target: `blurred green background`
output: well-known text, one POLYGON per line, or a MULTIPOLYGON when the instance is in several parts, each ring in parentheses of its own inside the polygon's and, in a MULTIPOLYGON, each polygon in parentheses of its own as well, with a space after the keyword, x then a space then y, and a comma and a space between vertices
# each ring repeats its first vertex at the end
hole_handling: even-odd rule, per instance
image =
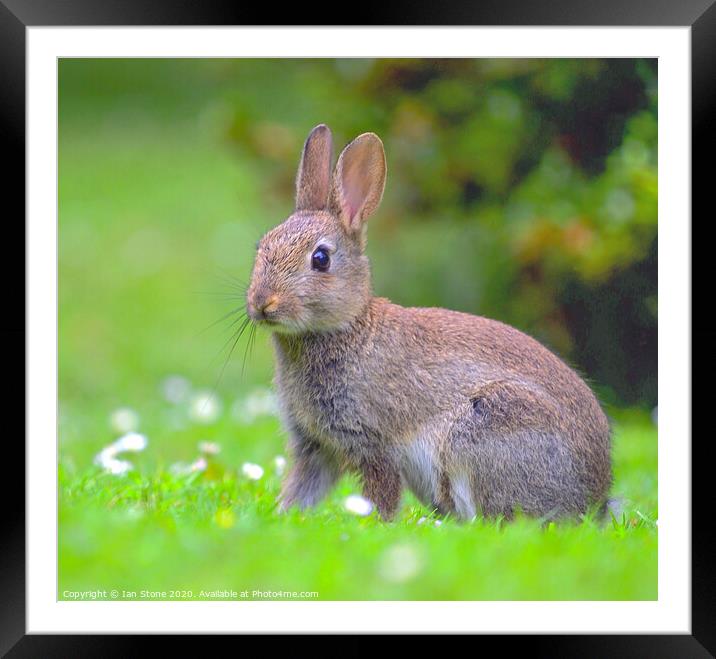
POLYGON ((59 327, 60 589, 119 583, 164 587, 173 582, 239 584, 258 574, 263 585, 307 587, 320 582, 322 598, 651 598, 656 591, 656 430, 654 425, 657 387, 657 60, 613 59, 376 60, 64 59, 59 61, 59 327), (409 495, 402 521, 391 532, 372 519, 352 519, 340 502, 358 486, 349 478, 316 514, 277 519, 272 508, 280 477, 270 465, 284 444, 267 390, 273 372, 268 337, 260 333, 249 352, 245 336, 231 355, 233 318, 218 320, 241 303, 258 237, 292 212, 293 183, 301 147, 310 128, 323 121, 332 128, 337 150, 359 133, 372 130, 383 138, 389 164, 384 204, 370 223, 368 253, 372 260, 375 292, 406 306, 442 306, 497 318, 528 332, 558 352, 588 378, 615 422, 615 493, 629 500, 626 515, 607 528, 557 530, 533 547, 530 538, 542 532, 527 522, 481 529, 479 558, 469 529, 448 523, 413 547, 415 565, 435 564, 451 550, 453 582, 444 574, 420 581, 354 583, 360 566, 379 575, 395 541, 415 543, 415 521, 426 514, 409 495), (101 448, 132 429, 149 437, 148 449, 129 457, 135 469, 121 477, 105 473, 92 462, 101 448), (496 583, 457 578, 462 562, 493 564, 504 545, 502 532, 518 538, 496 583), (275 543, 296 548, 315 574, 276 569, 275 543), (201 441, 217 444, 220 454, 203 453, 209 467, 188 473, 201 441), (347 555, 343 535, 353 536, 356 523, 372 531, 347 555), (265 466, 265 476, 257 483, 240 475, 246 461, 265 466), (229 547, 245 558, 236 566, 229 547), (545 559, 552 570, 533 571, 545 559))

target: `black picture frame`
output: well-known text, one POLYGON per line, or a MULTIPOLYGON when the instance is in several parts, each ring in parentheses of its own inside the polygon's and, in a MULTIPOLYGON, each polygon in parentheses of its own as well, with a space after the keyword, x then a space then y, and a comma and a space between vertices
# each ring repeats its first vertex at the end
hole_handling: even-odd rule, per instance
MULTIPOLYGON (((268 25, 270 7, 194 0, 108 1, 75 0, 0 0, 0 137, 6 168, 3 178, 7 213, 3 227, 10 252, 19 255, 19 264, 6 257, 0 261, 3 272, 3 306, 10 310, 1 330, 4 358, 11 363, 2 384, 6 410, 24 409, 24 389, 9 373, 20 372, 24 355, 18 346, 25 341, 25 288, 18 285, 18 272, 24 272, 25 234, 23 220, 25 209, 25 62, 26 28, 37 26, 235 25, 239 26, 268 25)), ((716 0, 683 0, 669 3, 662 0, 541 0, 533 2, 514 0, 464 1, 448 3, 364 3, 355 9, 353 25, 685 26, 691 27, 692 135, 692 216, 706 209, 707 186, 714 170, 706 156, 716 143, 716 0)), ((498 639, 501 651, 524 649, 533 656, 628 657, 707 657, 716 654, 716 579, 713 568, 714 545, 709 532, 711 527, 708 446, 708 436, 702 435, 692 443, 692 635, 518 636, 498 639)), ((0 653, 11 657, 128 656, 138 641, 134 636, 26 635, 25 548, 24 470, 18 469, 25 459, 24 445, 6 438, 4 459, 20 477, 20 485, 5 478, 2 554, 0 565, 0 653)), ((331 14, 296 6, 284 6, 280 11, 283 20, 296 19, 295 25, 334 25, 331 14)), ((693 282, 708 281, 708 241, 692 242, 693 282)), ((142 651, 166 650, 167 639, 158 635, 141 638, 142 651)), ((693 387, 692 408, 700 409, 699 400, 707 395, 703 388, 693 387)), ((181 639, 183 651, 201 647, 199 637, 181 639)), ((692 329, 692 339, 712 339, 713 331, 692 329)), ((350 645, 350 653, 357 654, 364 650, 368 638, 350 645)), ((705 373, 715 358, 706 354, 698 360, 705 373)), ((274 652, 294 641, 285 636, 279 645, 270 646, 274 652)), ((708 311, 695 309, 691 321, 708 311)), ((685 231, 694 224, 684 217, 685 231)))

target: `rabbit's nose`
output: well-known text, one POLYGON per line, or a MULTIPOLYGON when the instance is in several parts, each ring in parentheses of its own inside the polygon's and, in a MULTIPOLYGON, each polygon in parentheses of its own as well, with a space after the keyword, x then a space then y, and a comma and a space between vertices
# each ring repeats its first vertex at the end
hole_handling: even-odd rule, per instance
POLYGON ((278 307, 278 296, 274 294, 267 296, 257 296, 249 306, 249 314, 256 320, 264 319, 278 307))
POLYGON ((265 300, 260 308, 261 311, 264 315, 269 314, 276 310, 278 306, 278 295, 272 294, 265 300))

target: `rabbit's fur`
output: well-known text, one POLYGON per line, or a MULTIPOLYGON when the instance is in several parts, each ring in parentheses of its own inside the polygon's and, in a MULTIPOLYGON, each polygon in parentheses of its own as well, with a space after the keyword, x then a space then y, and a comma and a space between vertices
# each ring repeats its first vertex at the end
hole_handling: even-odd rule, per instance
POLYGON ((534 339, 498 321, 444 309, 404 308, 371 294, 369 262, 364 254, 366 218, 377 208, 383 193, 386 171, 384 148, 376 134, 362 134, 345 148, 332 172, 330 130, 321 124, 311 132, 304 147, 297 179, 296 212, 260 240, 247 299, 249 316, 272 329, 277 364, 276 385, 293 460, 280 497, 280 508, 312 506, 324 497, 344 471, 358 472, 363 480, 364 494, 387 520, 398 510, 403 485, 408 487, 427 507, 465 519, 478 515, 511 517, 516 511, 547 518, 584 512, 591 506, 604 505, 611 480, 609 424, 593 393, 574 371, 534 339), (312 253, 320 245, 331 255, 327 272, 312 269, 312 253))

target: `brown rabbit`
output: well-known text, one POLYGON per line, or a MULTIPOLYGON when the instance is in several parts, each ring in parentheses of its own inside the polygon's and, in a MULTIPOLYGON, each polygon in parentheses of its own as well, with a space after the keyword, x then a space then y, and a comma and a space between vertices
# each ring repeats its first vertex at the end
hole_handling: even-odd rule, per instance
POLYGON ((385 520, 395 516, 404 484, 429 508, 465 519, 478 515, 511 517, 515 511, 547 518, 584 512, 591 506, 604 505, 611 480, 609 424, 590 388, 562 361, 534 339, 499 321, 438 308, 404 308, 372 295, 369 262, 364 253, 367 218, 376 210, 382 197, 387 171, 382 141, 373 133, 362 134, 344 148, 332 173, 332 143, 330 129, 320 124, 311 132, 305 144, 298 173, 295 213, 260 240, 247 298, 247 310, 254 322, 272 329, 277 363, 276 383, 283 420, 289 435, 293 463, 281 491, 280 508, 313 506, 323 498, 344 471, 360 474, 365 494, 385 520))

